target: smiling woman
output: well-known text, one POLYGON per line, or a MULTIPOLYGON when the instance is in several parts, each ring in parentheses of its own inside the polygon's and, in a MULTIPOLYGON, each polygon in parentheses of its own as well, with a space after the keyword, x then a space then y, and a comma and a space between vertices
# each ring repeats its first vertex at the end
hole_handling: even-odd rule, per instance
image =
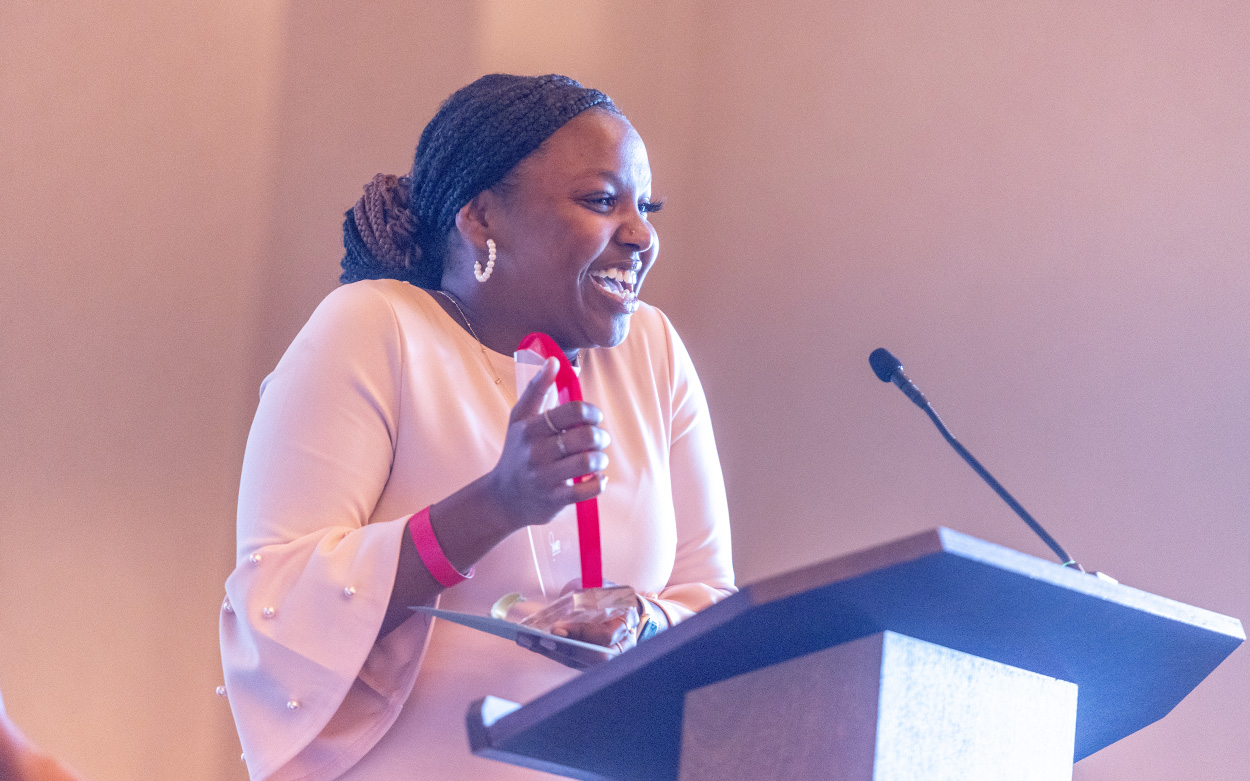
POLYGON ((642 284, 658 253, 649 162, 640 136, 606 96, 561 76, 523 77, 492 74, 452 94, 422 133, 410 175, 375 177, 344 223, 343 286, 326 298, 266 380, 245 455, 239 502, 237 566, 228 579, 220 621, 225 685, 252 779, 535 778, 545 774, 474 759, 468 752, 462 725, 468 703, 489 693, 523 703, 570 678, 573 671, 501 639, 411 613, 409 606, 428 605, 484 615, 506 594, 548 594, 540 551, 560 542, 544 532, 586 498, 600 502, 604 578, 633 588, 641 621, 628 629, 594 618, 567 624, 563 632, 620 651, 730 594, 734 588, 724 487, 703 392, 682 342, 662 313, 638 300, 642 284), (531 332, 546 332, 576 367, 586 401, 543 408, 558 365, 550 358, 532 380, 517 385, 511 353, 531 332))
POLYGON ((491 236, 496 242, 500 256, 497 285, 477 284, 466 262, 455 262, 443 275, 442 286, 461 301, 469 318, 482 322, 477 331, 486 347, 509 353, 526 333, 546 331, 565 349, 617 346, 628 333, 630 316, 638 309, 638 291, 659 250, 656 233, 646 217, 660 206, 650 200, 651 174, 644 145, 633 127, 619 114, 593 107, 569 121, 515 168, 506 188, 481 192, 459 213, 455 255, 468 257, 491 236))

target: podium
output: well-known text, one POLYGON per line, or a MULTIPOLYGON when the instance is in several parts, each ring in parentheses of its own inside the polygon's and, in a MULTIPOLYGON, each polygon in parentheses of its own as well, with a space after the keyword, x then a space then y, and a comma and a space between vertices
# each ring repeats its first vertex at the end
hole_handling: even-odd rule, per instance
POLYGON ((707 610, 523 706, 490 697, 472 703, 466 719, 473 754, 588 781, 875 779, 1070 779, 1072 763, 1164 717, 1246 638, 1240 621, 1104 580, 947 529, 941 528, 753 583, 707 610))

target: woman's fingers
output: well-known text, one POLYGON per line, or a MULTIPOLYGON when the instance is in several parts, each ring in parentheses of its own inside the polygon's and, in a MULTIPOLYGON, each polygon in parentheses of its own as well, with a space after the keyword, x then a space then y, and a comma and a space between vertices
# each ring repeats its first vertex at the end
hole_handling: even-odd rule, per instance
POLYGON ((501 506, 508 506, 520 525, 547 523, 564 506, 590 499, 602 493, 607 479, 603 472, 608 466, 608 457, 603 451, 612 439, 600 425, 604 414, 592 404, 579 401, 567 403, 543 412, 542 402, 555 380, 559 363, 549 358, 523 390, 512 410, 503 452, 493 472, 492 481, 501 498, 501 506))
POLYGON ((562 458, 542 470, 543 478, 555 482, 561 482, 603 472, 607 468, 609 460, 607 455, 601 451, 594 450, 575 454, 562 458))
POLYGON ((597 452, 605 450, 610 443, 610 437, 606 431, 595 426, 584 426, 577 428, 564 430, 547 438, 556 459, 561 459, 581 453, 588 452, 597 452))
POLYGON ((607 476, 601 473, 590 475, 590 479, 580 481, 575 478, 571 482, 567 480, 557 485, 553 490, 553 498, 563 506, 580 502, 597 496, 602 493, 607 483, 607 476))
MULTIPOLYGON (((603 414, 595 405, 582 401, 572 401, 544 412, 533 414, 526 424, 526 435, 532 440, 548 436, 554 436, 560 431, 565 431, 587 426, 598 426, 603 420, 603 414)), ((517 421, 514 415, 513 422, 517 421)), ((517 407, 521 407, 519 401, 517 407)))
POLYGON ((625 616, 618 615, 609 617, 594 617, 579 619, 566 619, 553 625, 550 632, 556 635, 575 639, 618 650, 625 650, 624 643, 632 634, 629 621, 625 616))
POLYGON ((555 623, 549 630, 551 634, 578 640, 603 647, 601 652, 560 643, 549 638, 535 637, 522 634, 517 637, 518 644, 575 668, 581 669, 601 663, 633 647, 636 643, 635 629, 636 621, 629 616, 619 615, 606 616, 594 615, 566 619, 555 623))

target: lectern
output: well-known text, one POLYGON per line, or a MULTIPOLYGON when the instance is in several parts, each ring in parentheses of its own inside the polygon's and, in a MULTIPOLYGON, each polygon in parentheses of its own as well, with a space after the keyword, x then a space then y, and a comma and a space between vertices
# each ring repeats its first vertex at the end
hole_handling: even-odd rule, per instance
POLYGON ((470 747, 475 754, 578 779, 613 781, 815 779, 1070 779, 1072 763, 1162 718, 1246 638, 1240 621, 1104 580, 943 528, 757 582, 696 616, 523 706, 489 697, 472 704, 467 717, 470 747))

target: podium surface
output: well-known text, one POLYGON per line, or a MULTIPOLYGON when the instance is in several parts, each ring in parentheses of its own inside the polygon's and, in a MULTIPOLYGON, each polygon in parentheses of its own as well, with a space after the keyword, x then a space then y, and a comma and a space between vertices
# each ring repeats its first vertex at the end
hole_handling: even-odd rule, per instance
POLYGON ((888 631, 1078 685, 1074 760, 1078 760, 1162 718, 1246 638, 1238 620, 1110 582, 947 529, 938 529, 752 583, 718 604, 518 709, 491 699, 474 704, 467 718, 473 753, 581 779, 677 779, 685 695, 693 689, 860 638, 888 631))

